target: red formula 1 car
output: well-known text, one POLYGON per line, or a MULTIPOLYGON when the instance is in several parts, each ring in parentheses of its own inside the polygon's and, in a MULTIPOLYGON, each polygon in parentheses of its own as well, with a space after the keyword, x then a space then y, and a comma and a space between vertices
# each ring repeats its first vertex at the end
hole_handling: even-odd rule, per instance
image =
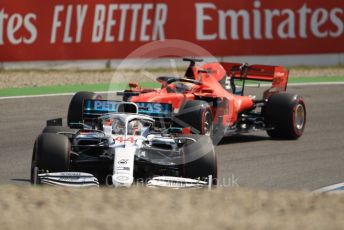
POLYGON ((286 93, 288 78, 288 70, 281 66, 252 65, 233 63, 209 63, 197 66, 196 62, 203 61, 198 59, 183 59, 190 62, 184 77, 161 76, 156 79, 161 83, 161 89, 143 89, 137 84, 133 83, 129 84, 130 89, 120 93, 124 100, 134 102, 138 104, 145 102, 151 102, 171 104, 173 109, 173 116, 169 125, 176 127, 189 127, 192 133, 199 133, 212 136, 217 143, 224 136, 243 133, 258 129, 266 130, 269 136, 275 139, 298 139, 303 133, 306 121, 306 108, 302 96, 286 93), (264 92, 262 99, 257 99, 253 96, 244 96, 245 84, 251 80, 272 82, 272 86, 264 92))

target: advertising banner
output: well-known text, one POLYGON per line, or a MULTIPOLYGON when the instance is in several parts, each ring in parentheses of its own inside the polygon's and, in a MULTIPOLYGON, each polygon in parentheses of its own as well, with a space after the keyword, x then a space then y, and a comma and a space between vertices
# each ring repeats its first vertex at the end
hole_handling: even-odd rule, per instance
POLYGON ((319 54, 338 53, 344 53, 344 0, 319 1, 298 0, 290 1, 258 0, 244 0, 240 1, 230 0, 216 0, 212 1, 196 0, 183 1, 179 0, 125 0, 121 1, 109 0, 53 0, 49 1, 39 0, 0 0, 0 62, 25 61, 70 60, 121 59, 126 57, 137 48, 152 41, 162 41, 170 39, 178 39, 187 41, 202 47, 210 52, 214 56, 319 54))

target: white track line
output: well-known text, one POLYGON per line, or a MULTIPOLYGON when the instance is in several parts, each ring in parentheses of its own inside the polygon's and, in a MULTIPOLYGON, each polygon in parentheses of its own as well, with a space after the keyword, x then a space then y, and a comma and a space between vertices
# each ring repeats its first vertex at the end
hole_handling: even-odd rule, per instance
POLYGON ((344 183, 340 183, 336 184, 328 186, 318 189, 312 192, 317 193, 332 192, 338 192, 343 193, 344 191, 340 190, 336 190, 339 188, 344 187, 344 183))
MULTIPOLYGON (((55 94, 46 94, 19 96, 14 96, 0 97, 0 100, 15 99, 34 98, 44 97, 63 96, 70 96, 76 94, 74 93, 57 93, 55 94)), ((327 85, 344 85, 344 82, 316 82, 314 83, 292 83, 288 84, 288 87, 297 86, 308 86, 327 85)), ((109 92, 107 91, 101 91, 96 93, 104 94, 106 94, 109 92)), ((260 86, 269 86, 269 84, 260 84, 260 86)), ((115 91, 110 94, 115 93, 120 91, 115 91)), ((257 84, 252 84, 255 85, 257 84)))
MULTIPOLYGON (((65 93, 47 94, 32 95, 16 96, 0 97, 0 100, 11 99, 15 99, 32 98, 46 97, 61 96, 71 96, 75 94, 75 92, 71 92, 73 93, 65 93)), ((110 92, 106 91, 100 91, 98 92, 94 92, 100 94, 106 94, 110 92)), ((122 92, 120 91, 114 91, 110 93, 113 94, 118 92, 122 92)))

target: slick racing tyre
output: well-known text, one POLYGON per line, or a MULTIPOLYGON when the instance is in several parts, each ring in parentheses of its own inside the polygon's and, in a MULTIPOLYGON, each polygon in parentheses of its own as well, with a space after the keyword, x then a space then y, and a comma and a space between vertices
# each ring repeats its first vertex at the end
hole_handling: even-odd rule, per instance
POLYGON ((185 163, 182 170, 182 176, 186 178, 197 179, 209 182, 209 176, 211 176, 211 184, 216 186, 218 177, 217 164, 217 159, 213 144, 211 139, 209 136, 201 135, 187 135, 186 137, 192 138, 196 140, 196 142, 190 143, 183 146, 184 157, 185 159, 185 163))
POLYGON ((34 180, 34 172, 36 166, 39 170, 47 172, 67 172, 70 168, 70 160, 71 146, 69 141, 67 137, 63 135, 51 133, 44 133, 39 135, 35 142, 33 151, 31 167, 31 184, 34 180))
POLYGON ((270 96, 263 110, 265 119, 267 126, 271 128, 267 130, 269 136, 274 139, 297 139, 302 136, 306 123, 306 109, 305 104, 302 97, 296 95, 285 93, 281 93, 270 96))
POLYGON ((178 114, 174 118, 174 124, 180 127, 190 127, 192 133, 210 136, 213 130, 213 120, 212 113, 210 107, 207 102, 201 101, 196 100, 194 101, 187 101, 181 108, 178 114))
POLYGON ((91 99, 102 99, 102 96, 98 94, 91 92, 77 92, 73 97, 69 105, 69 107, 67 117, 67 122, 68 126, 70 123, 82 123, 82 119, 83 115, 82 114, 83 108, 83 104, 84 100, 91 99))

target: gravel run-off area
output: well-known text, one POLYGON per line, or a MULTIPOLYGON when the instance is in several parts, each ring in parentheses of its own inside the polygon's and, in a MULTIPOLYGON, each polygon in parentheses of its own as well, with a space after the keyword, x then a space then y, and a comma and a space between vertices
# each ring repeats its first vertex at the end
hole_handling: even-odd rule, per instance
POLYGON ((149 188, 114 189, 109 188, 95 189, 81 189, 45 188, 5 186, 0 187, 0 229, 42 229, 46 230, 61 229, 81 229, 85 230, 98 229, 106 230, 153 229, 276 229, 342 229, 344 225, 344 195, 312 194, 304 192, 280 192, 258 191, 239 189, 227 189, 219 188, 211 191, 205 190, 169 190, 149 188))

